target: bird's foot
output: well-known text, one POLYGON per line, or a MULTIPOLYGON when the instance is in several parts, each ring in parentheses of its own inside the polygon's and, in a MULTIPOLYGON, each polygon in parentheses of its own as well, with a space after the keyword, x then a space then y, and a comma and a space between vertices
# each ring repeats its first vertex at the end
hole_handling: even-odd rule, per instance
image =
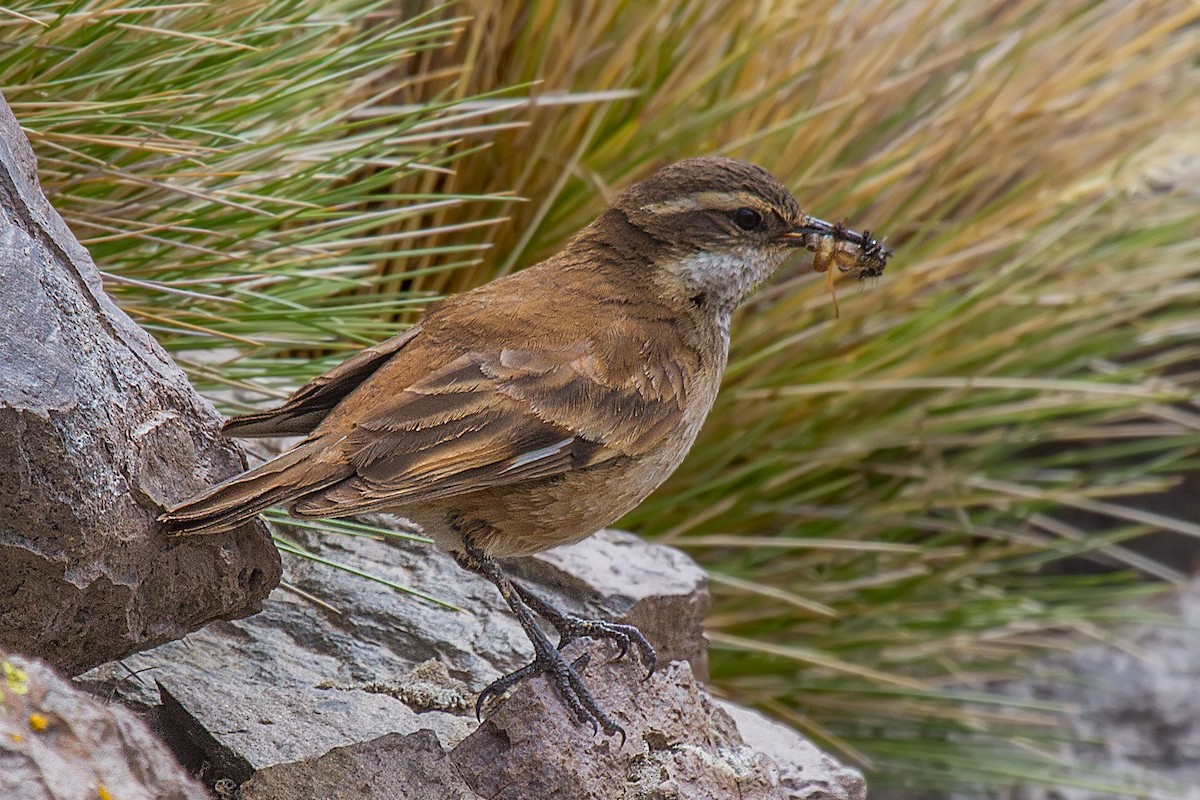
POLYGON ((619 648, 615 661, 625 657, 629 652, 631 644, 636 647, 635 656, 647 668, 646 681, 655 673, 657 657, 655 649, 636 626, 595 619, 587 619, 568 614, 562 614, 559 620, 549 619, 560 635, 559 650, 578 638, 607 639, 615 642, 619 648))
POLYGON ((588 619, 561 611, 540 596, 519 585, 515 585, 516 590, 528 605, 551 624, 559 634, 559 650, 579 638, 606 639, 614 641, 618 647, 618 661, 629 653, 631 644, 635 646, 638 659, 647 669, 646 680, 655 673, 657 656, 655 649, 636 626, 597 619, 588 619))
POLYGON ((458 563, 466 569, 479 573, 495 584, 533 645, 535 656, 531 663, 498 679, 481 692, 476 703, 476 717, 481 718, 483 706, 490 698, 499 696, 526 678, 545 673, 556 688, 568 710, 578 723, 592 725, 593 735, 602 728, 607 735, 620 734, 623 746, 626 732, 597 704, 580 676, 591 658, 586 652, 569 664, 561 649, 577 638, 607 638, 616 641, 622 658, 634 644, 653 674, 656 659, 654 648, 635 626, 596 620, 590 620, 562 612, 533 592, 510 581, 494 558, 479 550, 468 536, 463 536, 463 552, 457 554, 458 563), (553 645, 534 616, 539 613, 561 634, 558 646, 553 645))
POLYGON ((569 664, 560 650, 551 647, 545 648, 537 647, 534 660, 529 664, 498 679, 481 691, 476 703, 476 718, 481 718, 483 706, 488 699, 501 695, 526 678, 545 673, 557 689, 567 708, 578 723, 591 725, 594 734, 602 729, 607 735, 620 734, 622 746, 626 738, 624 729, 606 712, 601 708, 584 683, 581 675, 591 658, 586 652, 569 664))

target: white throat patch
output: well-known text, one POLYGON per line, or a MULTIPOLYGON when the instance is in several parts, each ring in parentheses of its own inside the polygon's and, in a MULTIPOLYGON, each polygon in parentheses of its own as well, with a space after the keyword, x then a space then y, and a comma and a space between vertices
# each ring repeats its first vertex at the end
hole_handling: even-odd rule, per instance
POLYGON ((750 248, 742 250, 719 253, 706 252, 697 254, 678 263, 671 271, 682 281, 689 291, 705 295, 705 302, 722 311, 730 313, 772 273, 787 256, 786 250, 774 258, 750 248))

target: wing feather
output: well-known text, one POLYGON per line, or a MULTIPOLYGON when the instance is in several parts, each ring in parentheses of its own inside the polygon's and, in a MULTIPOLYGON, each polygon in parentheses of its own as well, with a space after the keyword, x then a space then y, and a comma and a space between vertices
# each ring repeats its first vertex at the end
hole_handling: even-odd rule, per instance
POLYGON ((359 419, 338 446, 341 457, 349 467, 347 478, 298 500, 291 511, 300 516, 338 516, 435 500, 497 486, 550 477, 651 451, 680 425, 686 403, 685 388, 678 365, 645 363, 656 354, 643 348, 598 354, 593 346, 582 345, 558 351, 511 348, 465 354, 398 393, 366 419, 359 419))
POLYGON ((260 437, 306 435, 311 433, 339 403, 418 336, 421 328, 413 327, 398 335, 361 351, 349 359, 314 379, 293 393, 283 405, 264 411, 232 418, 226 421, 222 430, 229 435, 241 437, 260 437))

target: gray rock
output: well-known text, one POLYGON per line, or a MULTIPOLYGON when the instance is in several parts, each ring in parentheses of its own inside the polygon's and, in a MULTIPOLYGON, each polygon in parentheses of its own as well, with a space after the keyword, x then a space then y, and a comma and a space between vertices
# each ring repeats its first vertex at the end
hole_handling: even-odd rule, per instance
MULTIPOLYGON (((544 678, 528 681, 492 709, 482 729, 472 715, 475 693, 498 676, 529 661, 530 645, 493 586, 430 546, 357 537, 319 536, 289 528, 287 536, 319 556, 432 594, 465 610, 447 608, 318 563, 286 556, 286 581, 255 618, 213 625, 184 639, 94 670, 80 680, 141 706, 194 766, 242 785, 243 796, 258 799, 335 795, 336 787, 369 786, 382 797, 492 797, 496 777, 519 773, 530 760, 542 765, 540 779, 562 781, 559 797, 689 798, 728 788, 746 798, 859 798, 850 782, 845 794, 805 794, 812 786, 835 787, 844 775, 816 775, 819 760, 782 766, 743 742, 731 718, 703 691, 687 662, 666 663, 650 682, 630 659, 610 664, 611 643, 591 643, 594 659, 584 676, 600 701, 630 733, 625 747, 571 723, 544 678), (386 794, 392 785, 436 788, 431 794, 386 794), (594 794, 596 787, 619 785, 622 794, 594 794), (793 792, 796 775, 809 781, 793 792)), ((700 611, 707 608, 704 574, 682 554, 623 533, 604 531, 562 552, 549 553, 518 568, 525 582, 559 605, 621 619, 641 608, 644 633, 666 653, 665 640, 677 652, 703 652, 700 611), (678 631, 697 631, 694 641, 680 641, 678 631), (653 589, 662 586, 661 605, 653 589)), ((499 797, 543 797, 528 787, 499 797)))
POLYGON ((110 797, 114 800, 208 800, 208 793, 177 764, 169 751, 132 712, 114 704, 106 704, 80 691, 42 662, 0 652, 0 797, 16 800, 93 800, 110 797))
POLYGON ((1098 789, 1073 786, 1024 786, 992 795, 1013 800, 1097 800, 1133 796, 1172 798, 1176 800, 1200 800, 1200 643, 1200 581, 1195 581, 1147 605, 1146 612, 1162 616, 1161 624, 1144 623, 1114 632, 1112 645, 1094 645, 1045 658, 1037 664, 1028 680, 1005 687, 1012 695, 1056 702, 1067 710, 1061 755, 1065 764, 1088 765, 1094 784, 1123 787, 1119 794, 1098 789))
POLYGON ((260 771, 240 787, 239 800, 297 800, 304 797, 325 800, 478 800, 478 795, 469 788, 448 759, 436 736, 431 731, 423 730, 407 736, 389 734, 370 741, 335 749, 324 755, 306 762, 271 766, 260 771))
POLYGON ((773 721, 757 712, 718 699, 717 704, 726 711, 735 722, 746 744, 772 759, 780 768, 780 784, 790 793, 785 795, 791 800, 860 800, 866 797, 866 782, 861 772, 842 765, 790 728, 773 721))
POLYGON ((40 191, 33 154, 8 106, 0 96, 0 465, 0 593, 0 645, 34 654, 70 673, 182 636, 212 620, 252 614, 279 578, 279 561, 265 529, 256 522, 222 535, 191 539, 168 539, 154 521, 162 506, 237 472, 244 466, 240 452, 218 434, 219 416, 195 391, 159 346, 107 298, 93 262, 40 191))
MULTIPOLYGON (((322 606, 293 591, 278 590, 264 605, 264 612, 247 620, 214 624, 198 633, 89 673, 83 679, 148 711, 164 730, 191 730, 198 746, 222 773, 239 782, 269 765, 311 759, 333 749, 393 733, 404 735, 431 728, 446 747, 452 747, 474 729, 473 705, 475 692, 532 657, 528 641, 492 583, 461 569, 450 556, 428 545, 332 535, 320 536, 288 527, 287 536, 325 559, 430 593, 455 607, 445 607, 339 570, 290 555, 286 557, 286 585, 321 600, 322 606)), ((604 609, 607 585, 594 586, 586 579, 571 580, 567 597, 547 583, 563 583, 563 572, 549 563, 564 557, 605 565, 605 580, 624 588, 612 605, 645 608, 652 585, 667 585, 666 608, 707 609, 705 573, 676 551, 643 543, 626 532, 604 531, 574 546, 574 555, 553 554, 524 567, 524 581, 563 607, 581 610, 584 605, 608 618, 624 619, 617 609, 604 609)), ((642 629, 656 643, 672 626, 699 631, 701 620, 648 615, 661 626, 642 629)))
MULTIPOLYGON (((640 667, 627 661, 611 661, 588 666, 586 676, 597 700, 628 733, 628 738, 594 736, 590 729, 574 725, 562 712, 557 693, 543 676, 532 680, 486 719, 483 725, 454 749, 449 756, 471 788, 482 797, 559 798, 566 800, 706 800, 737 797, 741 800, 863 800, 866 795, 863 781, 841 781, 818 768, 815 759, 810 761, 811 780, 794 780, 802 765, 783 766, 745 741, 732 717, 697 683, 686 662, 674 662, 643 683, 640 667)), ((566 652, 577 656, 579 644, 572 644, 566 652)), ((853 773, 833 764, 838 773, 853 773)))

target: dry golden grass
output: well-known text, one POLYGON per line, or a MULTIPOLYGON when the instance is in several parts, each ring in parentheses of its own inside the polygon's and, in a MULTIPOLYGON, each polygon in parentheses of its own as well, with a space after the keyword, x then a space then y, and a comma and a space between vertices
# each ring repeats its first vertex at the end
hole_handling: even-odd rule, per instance
MULTIPOLYGON (((558 103, 509 111, 523 126, 504 130, 426 189, 471 193, 511 190, 524 199, 501 210, 510 221, 481 235, 492 246, 476 267, 419 278, 408 286, 441 293, 457 291, 544 257, 600 210, 615 189, 676 158, 716 151, 764 164, 789 184, 810 212, 887 234, 898 255, 881 281, 844 292, 840 320, 801 258, 740 317, 725 392, 701 441, 678 475, 627 522, 690 549, 714 571, 718 601, 713 620, 718 684, 903 782, 1067 778, 1069 770, 1011 766, 985 734, 1041 724, 1054 737, 1051 709, 1001 710, 972 694, 990 679, 1018 671, 1030 652, 1059 645, 1064 628, 1096 634, 1088 615, 1112 613, 1113 585, 1036 578, 1040 563, 1091 549, 1164 578, 1181 576, 1122 549, 1121 540, 1155 527, 1196 533, 1185 520, 1145 520, 1121 505, 1121 495, 1160 489, 1197 456, 1196 381, 1170 366, 1197 352, 1188 306, 1196 300, 1198 210, 1191 198, 1143 191, 1142 175, 1194 143, 1200 119, 1196 5, 1177 2, 984 2, 564 3, 474 0, 458 7, 473 19, 455 47, 425 53, 415 71, 440 73, 464 97, 535 81, 534 99, 637 88, 638 96, 604 103, 558 103), (1090 538, 1053 517, 1059 507, 1096 509, 1115 520, 1111 535, 1090 538), (946 745, 950 733, 982 735, 981 744, 946 745)), ((456 223, 462 212, 450 208, 433 222, 456 223)), ((419 89, 404 102, 429 100, 419 89)))

